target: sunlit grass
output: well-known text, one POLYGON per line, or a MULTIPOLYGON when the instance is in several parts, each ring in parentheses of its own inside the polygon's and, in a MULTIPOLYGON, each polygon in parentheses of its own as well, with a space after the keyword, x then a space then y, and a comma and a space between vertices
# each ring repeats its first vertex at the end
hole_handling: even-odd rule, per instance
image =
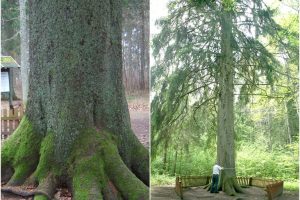
POLYGON ((175 185, 175 177, 170 176, 166 175, 160 175, 154 174, 152 175, 151 176, 151 186, 169 185, 175 185))
POLYGON ((297 181, 284 181, 284 189, 287 190, 291 191, 295 191, 299 190, 299 182, 297 181))

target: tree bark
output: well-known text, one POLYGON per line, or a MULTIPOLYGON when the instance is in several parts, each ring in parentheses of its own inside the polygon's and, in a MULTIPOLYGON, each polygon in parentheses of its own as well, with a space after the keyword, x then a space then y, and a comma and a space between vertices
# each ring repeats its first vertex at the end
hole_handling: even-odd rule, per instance
POLYGON ((237 192, 241 191, 241 189, 238 185, 235 179, 236 175, 235 166, 235 158, 234 135, 234 111, 233 106, 234 102, 233 93, 234 88, 233 83, 234 72, 233 61, 233 52, 231 44, 232 32, 232 13, 224 9, 221 14, 221 49, 220 68, 220 72, 218 77, 219 85, 218 119, 217 142, 217 159, 221 166, 223 166, 226 168, 221 175, 220 188, 229 195, 233 195, 237 192))
POLYGON ((28 19, 26 11, 27 0, 19 0, 20 12, 20 35, 21 43, 20 41, 21 53, 21 67, 22 87, 22 94, 23 92, 22 99, 25 106, 27 102, 28 89, 29 85, 28 76, 29 78, 29 40, 28 33, 29 35, 28 24, 28 19))
POLYGON ((30 0, 29 5, 29 16, 30 80, 26 114, 17 130, 2 146, 2 170, 13 169, 14 172, 7 185, 20 185, 30 178, 38 183, 38 195, 34 199, 41 199, 53 196, 53 188, 62 184, 69 184, 74 199, 148 199, 149 171, 148 167, 149 159, 148 151, 141 144, 131 130, 129 114, 122 81, 121 8, 121 1, 103 0, 99 1, 93 0, 88 3, 79 0, 69 1, 46 1, 30 0))
POLYGON ((173 175, 176 175, 177 162, 177 158, 178 154, 177 150, 175 150, 175 157, 174 162, 173 175))
POLYGON ((145 88, 145 81, 144 77, 145 65, 145 31, 145 9, 144 11, 145 6, 145 2, 143 2, 142 5, 141 13, 142 17, 141 28, 141 35, 139 49, 140 47, 140 61, 141 59, 140 68, 140 81, 139 88, 142 92, 145 88))

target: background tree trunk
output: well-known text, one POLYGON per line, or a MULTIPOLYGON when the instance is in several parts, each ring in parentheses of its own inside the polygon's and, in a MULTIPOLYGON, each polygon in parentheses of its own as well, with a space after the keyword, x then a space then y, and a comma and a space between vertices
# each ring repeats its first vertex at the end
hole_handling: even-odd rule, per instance
MULTIPOLYGON (((30 82, 26 115, 14 135, 3 145, 2 152, 2 169, 13 168, 14 174, 9 181, 8 185, 19 185, 24 183, 29 176, 33 177, 39 184, 38 190, 44 195, 52 197, 53 189, 58 185, 67 183, 72 190, 74 199, 110 199, 120 196, 124 199, 148 199, 149 170, 148 165, 149 157, 148 152, 141 144, 131 130, 128 109, 122 82, 121 7, 121 1, 93 0, 88 3, 79 0, 69 1, 44 1, 30 0, 29 5, 29 23, 30 33, 29 37, 30 59, 30 82), (12 151, 19 139, 21 143, 13 153, 12 151), (32 160, 28 163, 28 157, 32 160)), ((35 198, 42 199, 42 195, 35 198)))
POLYGON ((19 0, 20 12, 20 35, 21 43, 20 41, 21 53, 21 67, 22 87, 22 93, 23 93, 22 97, 24 105, 26 105, 27 101, 28 90, 29 84, 28 78, 29 74, 29 40, 28 33, 29 35, 28 24, 28 20, 26 8, 27 2, 27 0, 19 0))

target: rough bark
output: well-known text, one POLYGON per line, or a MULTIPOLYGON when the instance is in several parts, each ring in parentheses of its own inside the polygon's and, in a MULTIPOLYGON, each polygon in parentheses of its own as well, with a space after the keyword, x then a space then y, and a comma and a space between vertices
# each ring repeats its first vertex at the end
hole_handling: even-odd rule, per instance
POLYGON ((29 15, 30 81, 26 114, 17 130, 2 146, 2 170, 13 169, 13 174, 7 185, 20 185, 29 180, 34 180, 38 185, 37 191, 41 191, 41 195, 37 195, 34 199, 42 199, 53 196, 53 188, 65 183, 71 188, 74 199, 148 199, 149 171, 148 167, 149 157, 148 152, 138 140, 131 130, 129 115, 122 82, 121 10, 121 1, 103 0, 99 1, 93 0, 88 3, 79 0, 69 1, 46 1, 30 0, 29 5, 29 15))
POLYGON ((221 16, 221 49, 220 68, 220 72, 218 77, 219 85, 218 119, 217 144, 217 159, 220 164, 226 168, 223 172, 221 178, 220 184, 220 188, 229 195, 233 195, 237 192, 242 190, 241 189, 234 178, 236 177, 235 164, 235 158, 234 135, 234 116, 233 103, 234 105, 233 92, 234 88, 233 83, 234 70, 233 63, 233 52, 231 44, 232 32, 232 15, 230 11, 223 10, 221 16))
POLYGON ((29 35, 28 24, 28 19, 26 11, 27 0, 19 0, 20 12, 20 36, 21 42, 20 40, 21 54, 21 67, 22 87, 22 99, 24 104, 26 105, 28 92, 29 82, 28 83, 29 69, 29 40, 28 33, 29 35))

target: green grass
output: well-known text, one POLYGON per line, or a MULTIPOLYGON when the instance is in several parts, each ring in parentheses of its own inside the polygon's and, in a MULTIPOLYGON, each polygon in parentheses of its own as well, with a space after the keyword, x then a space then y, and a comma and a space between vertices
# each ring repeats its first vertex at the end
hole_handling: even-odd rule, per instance
POLYGON ((162 174, 164 175, 153 174, 152 176, 151 174, 151 186, 169 185, 175 185, 175 177, 166 175, 162 174))
POLYGON ((299 189, 299 182, 297 181, 284 181, 284 188, 285 190, 294 191, 298 191, 299 189))

